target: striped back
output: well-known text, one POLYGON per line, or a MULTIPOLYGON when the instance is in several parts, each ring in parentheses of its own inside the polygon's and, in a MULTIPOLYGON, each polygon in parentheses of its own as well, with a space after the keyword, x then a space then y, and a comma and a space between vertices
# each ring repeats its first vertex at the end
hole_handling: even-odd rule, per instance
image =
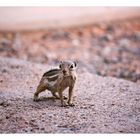
POLYGON ((50 70, 43 74, 43 77, 45 77, 49 80, 47 81, 51 81, 49 82, 57 80, 58 77, 60 72, 60 69, 54 69, 50 70))

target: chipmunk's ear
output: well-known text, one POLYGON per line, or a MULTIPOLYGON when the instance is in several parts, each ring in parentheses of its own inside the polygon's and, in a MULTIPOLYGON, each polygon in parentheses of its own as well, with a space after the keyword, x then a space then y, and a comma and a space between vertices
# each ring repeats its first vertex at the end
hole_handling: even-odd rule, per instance
POLYGON ((62 66, 63 61, 60 61, 59 67, 61 70, 62 66))
POLYGON ((62 67, 60 63, 59 67, 61 70, 62 67))
POLYGON ((64 63, 63 62, 62 59, 59 63, 60 64, 64 63))
POLYGON ((72 62, 74 63, 75 67, 77 67, 77 62, 76 61, 72 62))

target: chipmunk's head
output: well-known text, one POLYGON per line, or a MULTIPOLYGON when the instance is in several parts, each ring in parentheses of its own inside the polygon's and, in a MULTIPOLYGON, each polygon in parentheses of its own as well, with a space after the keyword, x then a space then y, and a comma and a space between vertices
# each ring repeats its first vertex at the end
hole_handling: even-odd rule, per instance
POLYGON ((68 76, 72 75, 72 73, 76 70, 77 66, 76 62, 68 61, 61 61, 59 67, 64 76, 68 76))

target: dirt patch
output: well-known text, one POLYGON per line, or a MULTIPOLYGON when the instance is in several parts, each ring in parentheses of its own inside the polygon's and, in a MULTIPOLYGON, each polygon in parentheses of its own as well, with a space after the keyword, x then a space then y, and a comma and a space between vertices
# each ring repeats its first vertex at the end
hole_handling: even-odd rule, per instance
POLYGON ((9 58, 4 58, 0 57, 0 123, 0 133, 140 133, 140 104, 139 106, 140 98, 140 86, 135 83, 123 80, 119 80, 115 78, 107 77, 101 77, 90 73, 84 69, 78 69, 78 80, 76 86, 75 92, 75 96, 74 100, 76 105, 75 107, 60 107, 60 101, 52 99, 50 94, 43 93, 40 95, 41 101, 37 102, 33 102, 33 94, 40 79, 40 78, 45 71, 53 66, 31 63, 26 61, 9 58))

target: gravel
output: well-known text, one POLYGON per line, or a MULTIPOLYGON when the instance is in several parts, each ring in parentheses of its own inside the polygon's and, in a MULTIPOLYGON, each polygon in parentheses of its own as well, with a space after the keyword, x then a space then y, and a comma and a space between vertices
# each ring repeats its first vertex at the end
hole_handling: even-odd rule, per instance
MULTIPOLYGON (((87 69, 78 68, 77 72, 78 74, 78 79, 76 84, 74 101, 75 103, 75 107, 60 107, 60 101, 52 99, 50 94, 43 93, 39 95, 41 99, 39 102, 33 102, 33 94, 40 79, 43 73, 47 70, 56 66, 50 65, 44 65, 33 63, 23 60, 13 59, 15 58, 0 57, 0 124, 0 133, 140 133, 140 86, 139 84, 124 80, 110 77, 102 77, 91 73, 87 71, 87 69)), ((63 94, 67 95, 67 91, 63 94)))

